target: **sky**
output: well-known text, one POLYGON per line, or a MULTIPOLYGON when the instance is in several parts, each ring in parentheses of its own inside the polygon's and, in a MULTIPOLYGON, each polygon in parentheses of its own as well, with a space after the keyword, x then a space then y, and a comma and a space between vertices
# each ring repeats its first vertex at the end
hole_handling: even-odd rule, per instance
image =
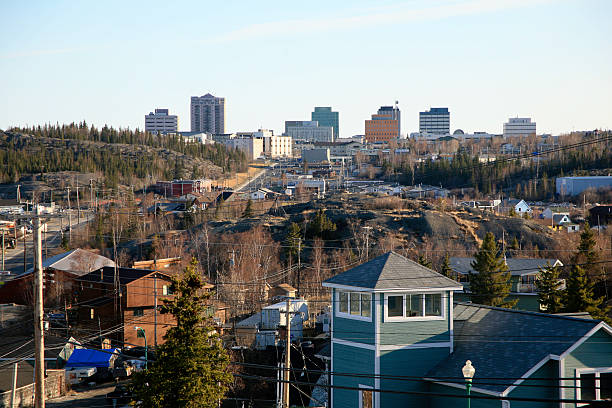
POLYGON ((0 129, 16 126, 85 121, 101 126, 144 128, 144 115, 156 108, 167 108, 179 117, 179 130, 190 130, 189 98, 209 93, 226 98, 226 133, 267 128, 280 135, 285 120, 309 120, 314 106, 331 106, 340 113, 340 137, 364 134, 364 121, 382 105, 400 104, 403 134, 418 131, 418 113, 431 107, 448 107, 451 113, 451 130, 500 132, 509 117, 533 117, 539 133, 558 134, 575 130, 612 128, 612 0, 392 0, 245 1, 31 1, 23 2, 0 0, 0 129))

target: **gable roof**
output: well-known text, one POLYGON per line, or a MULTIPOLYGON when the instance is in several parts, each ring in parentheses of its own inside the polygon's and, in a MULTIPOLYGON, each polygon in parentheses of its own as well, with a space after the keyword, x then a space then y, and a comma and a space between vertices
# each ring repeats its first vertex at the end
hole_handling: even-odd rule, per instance
MULTIPOLYGON (((518 276, 537 273, 540 272, 540 268, 546 267, 547 262, 554 266, 556 264, 561 266, 563 265, 558 259, 550 258, 507 258, 506 263, 512 276, 518 276)), ((475 260, 473 258, 457 257, 450 257, 450 267, 456 272, 466 275, 470 273, 478 273, 471 267, 471 262, 475 260)))
MULTIPOLYGON (((118 267, 117 272, 120 284, 125 285, 155 272, 154 270, 118 267)), ((81 279, 87 281, 108 283, 112 284, 114 280, 115 267, 104 267, 82 276, 81 279)))
POLYGON ((553 223, 555 224, 559 224, 562 222, 567 223, 571 222, 569 218, 569 215, 565 213, 555 213, 552 215, 553 223), (567 219, 567 221, 564 221, 564 219, 567 219))
POLYGON ((462 290, 462 285, 453 280, 446 277, 405 257, 394 252, 389 252, 327 280, 322 285, 328 287, 340 287, 345 286, 371 289, 375 291, 392 290, 443 289, 462 290))
MULTIPOLYGON (((44 269, 50 268, 70 273, 79 276, 85 275, 92 271, 99 269, 105 266, 110 266, 114 267, 115 263, 110 259, 100 255, 78 248, 46 259, 42 263, 44 269)), ((33 268, 30 268, 26 273, 28 274, 33 272, 33 268)))
MULTIPOLYGON (((473 380, 474 387, 496 393, 503 393, 514 383, 536 366, 552 356, 560 356, 602 323, 596 320, 590 320, 571 317, 499 308, 474 304, 456 303, 454 309, 454 352, 427 373, 426 377, 430 379, 449 377, 461 377, 461 369, 467 360, 471 360, 477 372, 473 380), (490 378, 504 378, 504 380, 494 380, 490 378)), ((444 382, 465 385, 463 380, 443 379, 444 382)))

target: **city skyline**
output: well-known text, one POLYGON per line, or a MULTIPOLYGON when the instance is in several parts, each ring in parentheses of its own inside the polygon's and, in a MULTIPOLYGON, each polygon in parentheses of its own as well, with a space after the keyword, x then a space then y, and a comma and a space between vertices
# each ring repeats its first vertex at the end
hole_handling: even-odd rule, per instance
POLYGON ((273 2, 260 5, 243 4, 239 13, 230 7, 184 3, 179 7, 157 7, 165 3, 150 4, 142 14, 142 3, 77 4, 65 2, 55 4, 37 3, 37 13, 31 13, 31 5, 14 3, 0 6, 6 19, 0 31, 9 40, 0 45, 0 127, 86 121, 93 124, 144 129, 143 115, 157 107, 166 107, 179 117, 179 130, 189 130, 189 97, 209 93, 227 98, 226 133, 269 127, 280 135, 285 119, 306 118, 315 106, 331 106, 339 113, 343 138, 364 133, 364 122, 377 107, 399 101, 403 135, 418 130, 419 112, 440 105, 452 110, 451 130, 502 132, 503 123, 512 117, 532 117, 538 124, 538 132, 558 134, 575 130, 611 127, 612 57, 609 53, 612 30, 605 20, 612 10, 610 2, 566 0, 524 1, 443 0, 430 2, 358 2, 329 4, 323 2, 295 5, 273 2), (158 49, 171 48, 176 64, 159 60, 158 49), (363 58, 367 48, 385 55, 384 65, 375 57, 363 58), (318 59, 303 59, 307 50, 317 50, 318 59), (206 63, 212 54, 219 63, 206 63), (203 24, 208 30, 195 29, 203 24))

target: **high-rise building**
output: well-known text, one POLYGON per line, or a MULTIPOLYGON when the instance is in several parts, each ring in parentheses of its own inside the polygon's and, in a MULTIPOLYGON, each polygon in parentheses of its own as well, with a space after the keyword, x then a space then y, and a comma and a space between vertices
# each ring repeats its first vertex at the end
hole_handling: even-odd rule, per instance
POLYGON ((332 127, 333 131, 334 139, 339 138, 339 113, 332 111, 332 107, 315 107, 313 112, 311 114, 311 121, 317 121, 320 127, 332 127))
POLYGON ((153 133, 160 133, 164 134, 169 133, 176 133, 178 128, 178 117, 175 115, 169 115, 169 109, 155 109, 155 111, 145 115, 145 131, 153 133))
POLYGON ((371 119, 365 121, 365 139, 366 143, 383 142, 388 142, 392 140, 397 140, 400 138, 401 126, 401 120, 400 111, 396 104, 395 106, 383 106, 378 110, 377 114, 372 115, 371 119))
POLYGON ((508 122, 503 124, 503 137, 521 136, 522 137, 531 135, 536 134, 536 122, 531 122, 531 118, 509 118, 508 122))
POLYGON ((291 136, 293 140, 297 140, 313 142, 334 142, 334 131, 332 126, 320 126, 317 121, 287 121, 285 124, 285 135, 291 136))
POLYGON ((215 134, 225 134, 225 98, 212 96, 209 92, 205 95, 200 97, 191 97, 191 132, 205 132, 215 134))
POLYGON ((450 132, 450 114, 448 108, 432 108, 428 111, 419 112, 419 132, 422 134, 433 134, 448 135, 450 132))

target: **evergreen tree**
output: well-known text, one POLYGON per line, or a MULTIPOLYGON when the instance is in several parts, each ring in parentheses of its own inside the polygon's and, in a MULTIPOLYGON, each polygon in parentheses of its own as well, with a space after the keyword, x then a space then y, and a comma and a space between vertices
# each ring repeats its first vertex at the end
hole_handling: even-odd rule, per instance
POLYGON ((510 249, 514 250, 518 250, 520 249, 520 245, 518 241, 517 237, 514 237, 510 246, 510 249))
POLYGON ((336 231, 337 228, 335 223, 332 222, 327 216, 324 209, 319 209, 312 220, 308 225, 308 231, 311 236, 316 236, 325 239, 329 239, 332 233, 336 231))
POLYGON ((577 252, 572 259, 573 264, 581 264, 581 266, 588 278, 597 281, 602 280, 602 271, 600 265, 598 265, 599 255, 595 245, 597 245, 594 232, 590 227, 588 222, 585 222, 584 228, 581 234, 577 252))
POLYGON ((574 264, 567 280, 567 287, 565 295, 565 312, 588 312, 593 318, 600 319, 610 322, 608 315, 612 307, 603 305, 604 297, 594 298, 593 285, 588 278, 584 270, 581 266, 574 264))
POLYGON ((218 400, 222 398, 232 380, 232 376, 229 372, 229 358, 213 326, 211 317, 205 317, 207 309, 206 300, 210 297, 210 293, 202 294, 203 284, 196 269, 197 261, 193 259, 190 266, 185 268, 182 279, 173 278, 171 289, 177 294, 173 299, 164 299, 161 313, 171 313, 177 321, 176 326, 170 328, 164 337, 166 342, 157 349, 157 359, 148 370, 135 374, 132 384, 134 401, 139 401, 137 406, 145 408, 160 408, 165 407, 194 408, 199 407, 210 408, 217 407, 218 400))
POLYGON ((440 273, 449 278, 454 279, 456 274, 454 270, 451 268, 450 263, 450 258, 448 254, 449 253, 446 253, 441 266, 440 273))
POLYGON ((285 251, 290 260, 290 264, 292 259, 298 255, 300 249, 299 243, 301 239, 301 229, 298 223, 292 222, 289 228, 289 230, 284 242, 285 251))
POLYGON ((511 301, 506 300, 512 285, 510 281, 511 275, 503 257, 496 242, 493 234, 489 232, 486 235, 479 251, 475 254, 475 259, 471 264, 472 268, 478 273, 470 273, 469 277, 471 294, 472 299, 477 303, 493 306, 511 307, 516 304, 517 300, 511 301))
POLYGON ((432 268, 432 264, 425 256, 421 255, 419 255, 417 262, 421 265, 431 269, 432 268))
POLYGON ((253 217, 253 210, 252 206, 253 204, 251 199, 249 198, 245 209, 242 215, 242 218, 249 218, 253 217))
POLYGON ((541 269, 536 281, 536 285, 538 290, 538 295, 540 306, 549 313, 559 313, 563 308, 563 293, 560 289, 562 282, 559 278, 560 272, 558 267, 554 267, 548 263, 545 267, 541 269))

